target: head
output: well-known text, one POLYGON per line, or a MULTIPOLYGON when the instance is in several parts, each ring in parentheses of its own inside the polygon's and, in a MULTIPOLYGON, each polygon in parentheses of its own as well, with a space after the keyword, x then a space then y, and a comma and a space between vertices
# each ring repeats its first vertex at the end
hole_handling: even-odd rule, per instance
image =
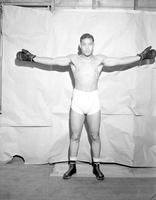
POLYGON ((94 38, 91 34, 87 33, 83 34, 80 38, 79 53, 77 54, 81 54, 87 57, 91 56, 93 54, 94 44, 94 38))

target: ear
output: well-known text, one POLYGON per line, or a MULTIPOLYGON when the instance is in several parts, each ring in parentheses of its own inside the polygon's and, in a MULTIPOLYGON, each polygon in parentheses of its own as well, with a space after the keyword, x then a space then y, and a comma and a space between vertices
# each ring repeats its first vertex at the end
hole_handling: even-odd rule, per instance
POLYGON ((78 55, 81 55, 82 53, 80 45, 78 45, 78 55))

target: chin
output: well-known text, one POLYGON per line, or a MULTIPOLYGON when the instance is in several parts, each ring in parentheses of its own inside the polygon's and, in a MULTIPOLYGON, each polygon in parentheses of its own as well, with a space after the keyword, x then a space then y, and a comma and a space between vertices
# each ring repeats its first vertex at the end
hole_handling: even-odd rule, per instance
POLYGON ((92 54, 83 54, 87 57, 92 56, 92 54))

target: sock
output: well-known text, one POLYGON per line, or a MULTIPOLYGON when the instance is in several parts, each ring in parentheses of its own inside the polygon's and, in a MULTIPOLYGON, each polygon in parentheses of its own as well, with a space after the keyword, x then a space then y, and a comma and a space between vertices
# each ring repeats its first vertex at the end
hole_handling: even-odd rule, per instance
POLYGON ((76 162, 77 161, 77 157, 70 157, 70 162, 76 162))
POLYGON ((93 162, 96 163, 100 163, 100 158, 97 158, 93 157, 93 162))

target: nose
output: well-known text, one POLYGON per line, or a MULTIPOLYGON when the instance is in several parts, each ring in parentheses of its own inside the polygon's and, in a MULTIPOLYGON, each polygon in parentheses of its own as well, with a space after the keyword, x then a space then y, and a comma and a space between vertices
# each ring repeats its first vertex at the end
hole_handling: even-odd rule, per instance
POLYGON ((90 47, 88 45, 86 48, 86 51, 90 51, 90 47))

